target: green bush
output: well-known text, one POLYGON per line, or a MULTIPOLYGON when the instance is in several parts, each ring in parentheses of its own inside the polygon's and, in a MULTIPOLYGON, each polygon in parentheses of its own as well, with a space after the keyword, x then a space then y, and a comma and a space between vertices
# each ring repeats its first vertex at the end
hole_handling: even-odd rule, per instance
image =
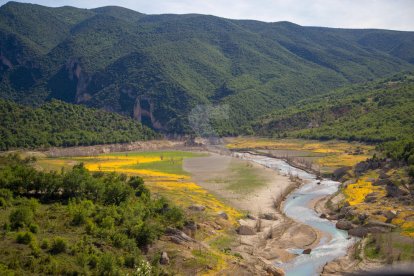
POLYGON ((48 239, 44 239, 42 242, 40 247, 45 250, 49 249, 50 245, 50 241, 48 239))
POLYGON ((31 224, 33 220, 33 212, 29 207, 25 206, 21 206, 16 209, 12 211, 9 217, 9 219, 12 229, 18 229, 21 227, 23 227, 31 224))
POLYGON ((39 226, 36 224, 30 224, 29 228, 30 232, 34 233, 34 234, 38 233, 39 229, 39 226))
POLYGON ((12 191, 11 191, 8 189, 0 189, 0 197, 6 199, 4 200, 9 201, 13 199, 13 195, 12 191))
POLYGON ((58 237, 53 240, 51 245, 50 252, 51 253, 55 255, 57 254, 64 253, 67 249, 68 246, 66 240, 65 240, 62 238, 58 237))
POLYGON ((137 258, 133 255, 128 255, 127 257, 126 255, 124 262, 124 266, 128 267, 129 268, 134 268, 136 266, 137 262, 137 258))
POLYGON ((117 268, 116 261, 113 256, 109 253, 106 253, 102 255, 101 256, 98 263, 98 268, 99 274, 104 275, 113 275, 117 268))
POLYGON ((19 232, 16 237, 16 242, 20 244, 26 244, 26 245, 32 242, 33 238, 33 235, 29 232, 19 232))
POLYGON ((2 197, 0 197, 0 207, 4 207, 8 206, 7 201, 2 197))
POLYGON ((126 245, 128 241, 128 237, 125 234, 121 233, 115 233, 112 237, 112 242, 114 246, 118 248, 122 248, 126 245))

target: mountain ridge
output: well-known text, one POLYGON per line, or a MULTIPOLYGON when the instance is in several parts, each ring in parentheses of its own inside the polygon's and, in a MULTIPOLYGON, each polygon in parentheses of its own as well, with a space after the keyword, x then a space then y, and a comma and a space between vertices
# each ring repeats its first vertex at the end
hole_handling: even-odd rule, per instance
POLYGON ((414 32, 399 32, 383 30, 349 30, 318 27, 303 27, 294 23, 282 22, 270 23, 251 20, 237 20, 197 14, 175 15, 147 15, 116 6, 103 7, 89 10, 70 7, 50 8, 38 5, 11 2, 0 7, 0 82, 0 97, 31 105, 38 105, 53 98, 112 111, 135 118, 156 129, 166 132, 188 133, 192 131, 188 119, 189 113, 198 105, 229 105, 228 120, 211 122, 222 136, 236 134, 241 131, 240 126, 274 110, 289 106, 301 99, 322 94, 341 86, 392 75, 398 72, 414 70, 414 32))

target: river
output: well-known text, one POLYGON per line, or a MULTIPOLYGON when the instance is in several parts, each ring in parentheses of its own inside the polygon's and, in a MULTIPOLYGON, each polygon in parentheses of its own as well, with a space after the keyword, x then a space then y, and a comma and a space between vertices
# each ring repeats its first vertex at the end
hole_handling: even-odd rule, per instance
POLYGON ((304 248, 292 248, 288 250, 299 255, 290 262, 276 265, 284 270, 287 276, 300 276, 319 275, 324 265, 329 262, 346 255, 349 247, 355 242, 355 238, 349 238, 347 232, 337 229, 332 221, 320 218, 319 216, 311 206, 312 201, 333 194, 338 190, 340 183, 327 179, 317 180, 315 175, 289 165, 288 163, 280 159, 273 158, 245 153, 236 153, 237 157, 255 162, 262 165, 275 170, 282 174, 286 175, 290 174, 298 176, 305 183, 301 187, 297 189, 288 196, 283 207, 283 211, 286 216, 296 221, 310 226, 320 231, 323 235, 319 243, 312 251, 310 255, 301 254, 304 248))

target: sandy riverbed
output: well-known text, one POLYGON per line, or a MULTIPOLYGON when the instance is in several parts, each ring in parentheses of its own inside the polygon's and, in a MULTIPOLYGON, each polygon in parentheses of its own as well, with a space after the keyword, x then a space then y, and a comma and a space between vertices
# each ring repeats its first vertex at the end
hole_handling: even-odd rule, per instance
POLYGON ((205 157, 193 158, 184 160, 183 168, 192 174, 192 179, 198 184, 224 200, 236 208, 257 216, 261 213, 274 212, 273 204, 273 200, 280 195, 287 189, 290 184, 289 178, 279 174, 273 170, 264 167, 258 164, 228 156, 219 155, 211 152, 210 156, 205 157), (240 167, 247 166, 264 182, 256 188, 249 189, 248 193, 237 192, 229 188, 229 182, 234 176, 234 167, 240 167))
POLYGON ((257 217, 266 213, 272 213, 276 219, 272 220, 260 219, 260 227, 258 227, 259 220, 255 220, 246 218, 239 221, 241 225, 247 225, 259 230, 256 235, 246 236, 240 235, 238 238, 238 244, 235 248, 244 258, 253 262, 258 259, 272 264, 276 262, 285 262, 291 259, 295 256, 287 250, 293 248, 311 248, 317 245, 321 237, 320 232, 316 231, 310 227, 293 221, 274 208, 274 199, 282 195, 285 189, 288 189, 291 184, 289 177, 280 174, 274 170, 265 167, 256 163, 238 159, 233 157, 211 153, 206 157, 193 158, 184 160, 183 169, 191 173, 193 181, 225 201, 239 210, 243 210, 257 217), (247 163, 263 181, 264 183, 251 190, 247 193, 242 193, 229 189, 229 184, 228 179, 234 178, 234 166, 246 166, 247 163))

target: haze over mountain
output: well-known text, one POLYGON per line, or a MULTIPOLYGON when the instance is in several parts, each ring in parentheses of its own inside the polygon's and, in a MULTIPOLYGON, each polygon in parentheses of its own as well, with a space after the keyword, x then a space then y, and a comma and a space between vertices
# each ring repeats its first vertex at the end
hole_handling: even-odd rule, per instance
POLYGON ((229 105, 229 119, 213 122, 221 135, 238 133, 245 124, 269 112, 295 104, 299 100, 326 93, 337 87, 391 75, 397 72, 414 70, 414 32, 403 32, 383 30, 351 30, 301 26, 288 22, 267 23, 247 20, 232 20, 211 16, 195 14, 179 15, 147 15, 119 7, 105 7, 89 10, 70 7, 50 8, 37 5, 10 2, 0 8, 0 96, 23 104, 38 105, 48 100, 53 99, 100 108, 130 116, 156 129, 168 132, 189 132, 188 115, 197 104, 229 105))

